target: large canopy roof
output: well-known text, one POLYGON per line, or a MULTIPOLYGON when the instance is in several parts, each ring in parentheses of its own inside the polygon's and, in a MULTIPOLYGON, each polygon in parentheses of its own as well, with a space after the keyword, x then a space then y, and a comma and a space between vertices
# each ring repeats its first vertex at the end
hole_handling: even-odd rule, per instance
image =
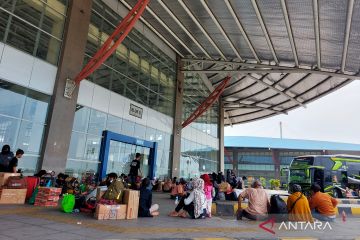
MULTIPOLYGON (((360 63, 360 47, 359 43, 360 25, 360 1, 347 0, 184 0, 152 0, 143 15, 142 21, 148 26, 178 54, 183 58, 184 64, 183 72, 187 75, 199 75, 211 92, 225 76, 231 75, 232 79, 222 95, 225 111, 225 125, 248 122, 279 114, 285 114, 289 111, 298 107, 304 107, 309 103, 357 79, 360 63)), ((135 5, 136 0, 118 0, 129 8, 135 5)))

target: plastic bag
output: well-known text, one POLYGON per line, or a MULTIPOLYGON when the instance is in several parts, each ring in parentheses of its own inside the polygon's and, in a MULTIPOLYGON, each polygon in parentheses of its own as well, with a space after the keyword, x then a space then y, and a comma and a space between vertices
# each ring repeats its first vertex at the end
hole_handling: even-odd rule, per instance
POLYGON ((73 211, 75 204, 75 196, 71 194, 64 194, 63 197, 63 201, 62 199, 61 206, 62 210, 66 213, 71 213, 73 211))

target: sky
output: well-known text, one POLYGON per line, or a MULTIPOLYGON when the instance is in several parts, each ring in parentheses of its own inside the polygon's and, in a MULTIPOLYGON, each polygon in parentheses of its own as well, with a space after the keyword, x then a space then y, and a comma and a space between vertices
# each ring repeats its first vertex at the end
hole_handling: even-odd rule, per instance
POLYGON ((307 105, 307 108, 298 108, 289 112, 287 116, 283 114, 268 118, 244 124, 240 124, 225 128, 225 136, 246 136, 269 137, 280 138, 280 121, 282 124, 282 132, 283 138, 317 140, 350 143, 356 143, 360 144, 360 80, 356 80, 340 89, 307 105))

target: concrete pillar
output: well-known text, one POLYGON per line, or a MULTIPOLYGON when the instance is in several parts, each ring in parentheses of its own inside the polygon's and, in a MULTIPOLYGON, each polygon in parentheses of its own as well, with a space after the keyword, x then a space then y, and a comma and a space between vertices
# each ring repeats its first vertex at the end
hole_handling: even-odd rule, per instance
POLYGON ((275 179, 280 179, 281 176, 280 171, 280 157, 279 150, 275 149, 271 149, 272 157, 275 169, 274 175, 275 173, 275 179))
POLYGON ((177 56, 177 78, 176 82, 175 105, 175 112, 173 128, 173 145, 172 158, 172 162, 171 167, 172 165, 171 176, 174 177, 180 177, 180 167, 181 145, 181 137, 183 108, 183 92, 184 78, 184 74, 180 71, 183 67, 183 63, 180 56, 177 56))
POLYGON ((220 98, 219 103, 219 121, 218 128, 219 144, 219 170, 224 173, 224 105, 222 100, 220 98))
POLYGON ((73 94, 72 99, 65 98, 64 95, 65 84, 68 77, 73 78, 79 73, 82 68, 90 20, 92 0, 70 0, 65 28, 61 54, 53 95, 49 107, 48 121, 44 137, 42 152, 42 161, 39 168, 61 172, 65 170, 70 141, 74 118, 78 92, 78 86, 73 94))

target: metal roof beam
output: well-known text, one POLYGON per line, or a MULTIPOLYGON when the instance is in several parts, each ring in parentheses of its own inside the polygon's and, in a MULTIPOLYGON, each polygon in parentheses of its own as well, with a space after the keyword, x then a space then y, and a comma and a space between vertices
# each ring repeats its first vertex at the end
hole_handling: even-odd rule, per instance
POLYGON ((238 73, 242 74, 257 73, 261 74, 262 73, 306 73, 317 74, 335 77, 342 78, 346 78, 354 80, 360 80, 360 76, 356 75, 351 75, 334 72, 329 72, 317 70, 298 68, 294 68, 282 67, 284 68, 266 69, 257 69, 253 68, 249 69, 233 70, 182 70, 182 72, 189 73, 207 73, 205 74, 219 73, 234 74, 238 73))
MULTIPOLYGON (((205 85, 210 91, 211 92, 213 92, 215 89, 212 84, 210 80, 207 78, 206 74, 199 74, 200 79, 201 78, 205 85)), ((232 125, 232 122, 230 114, 226 112, 224 112, 225 116, 229 120, 231 125, 232 125)), ((196 69, 200 67, 197 65, 193 65, 194 69, 196 69)))
POLYGON ((227 59, 223 53, 216 44, 206 31, 204 28, 192 13, 190 10, 183 1, 184 0, 178 0, 179 3, 186 12, 197 26, 202 32, 206 37, 212 45, 223 59, 227 59))
POLYGON ((241 58, 240 54, 228 36, 225 32, 223 28, 222 27, 219 22, 214 15, 205 1, 206 0, 200 0, 201 3, 207 12, 208 13, 215 24, 220 32, 221 32, 223 36, 226 40, 235 54, 239 59, 239 60, 243 61, 242 56, 241 58))
POLYGON ((319 13, 318 0, 313 0, 313 8, 314 26, 315 36, 316 46, 317 64, 317 68, 320 69, 321 69, 321 55, 320 36, 320 28, 319 17, 319 13))
POLYGON ((197 57, 191 49, 170 29, 160 17, 156 14, 155 13, 148 5, 146 9, 163 27, 183 46, 192 56, 197 57))
POLYGON ((259 9, 257 4, 256 0, 251 0, 252 4, 259 22, 265 37, 270 50, 271 50, 274 60, 277 63, 275 64, 279 64, 279 62, 275 52, 275 50, 272 43, 271 39, 266 27, 259 9))
POLYGON ((292 49, 292 50, 294 57, 295 65, 298 66, 299 66, 299 64, 297 52, 292 30, 289 17, 287 8, 286 4, 286 0, 281 0, 281 4, 284 18, 287 31, 290 42, 292 49))
MULTIPOLYGON (((238 109, 239 107, 250 108, 266 110, 273 112, 284 114, 288 115, 287 114, 287 112, 285 111, 274 110, 274 109, 263 107, 251 104, 246 104, 238 103, 234 103, 239 106, 237 107, 230 107, 224 106, 225 109, 238 109)), ((224 111, 227 112, 229 111, 224 111)))
POLYGON ((206 57, 210 59, 212 58, 209 54, 202 46, 193 36, 180 21, 174 14, 167 6, 162 0, 158 0, 158 2, 165 10, 171 17, 180 27, 187 35, 198 47, 205 55, 206 57))
POLYGON ((348 47, 350 35, 352 20, 353 10, 354 4, 354 0, 349 0, 348 3, 347 21, 346 24, 345 37, 343 51, 342 57, 341 72, 343 72, 344 73, 346 65, 347 54, 348 52, 348 47))
MULTIPOLYGON (((184 55, 178 50, 163 36, 147 21, 142 17, 140 17, 140 20, 152 31, 163 41, 175 52, 180 56, 183 58, 184 58, 184 55)), ((130 10, 133 8, 124 0, 119 0, 124 6, 130 10)))
POLYGON ((232 6, 229 0, 224 0, 224 1, 236 24, 241 33, 248 45, 252 53, 257 61, 258 62, 260 63, 261 61, 258 56, 253 46, 244 29, 241 23, 232 6))
POLYGON ((274 86, 254 77, 252 75, 248 75, 248 77, 249 77, 261 84, 262 84, 270 89, 271 89, 276 92, 294 102, 299 105, 303 107, 305 107, 305 105, 301 102, 290 96, 282 91, 278 89, 274 86))

